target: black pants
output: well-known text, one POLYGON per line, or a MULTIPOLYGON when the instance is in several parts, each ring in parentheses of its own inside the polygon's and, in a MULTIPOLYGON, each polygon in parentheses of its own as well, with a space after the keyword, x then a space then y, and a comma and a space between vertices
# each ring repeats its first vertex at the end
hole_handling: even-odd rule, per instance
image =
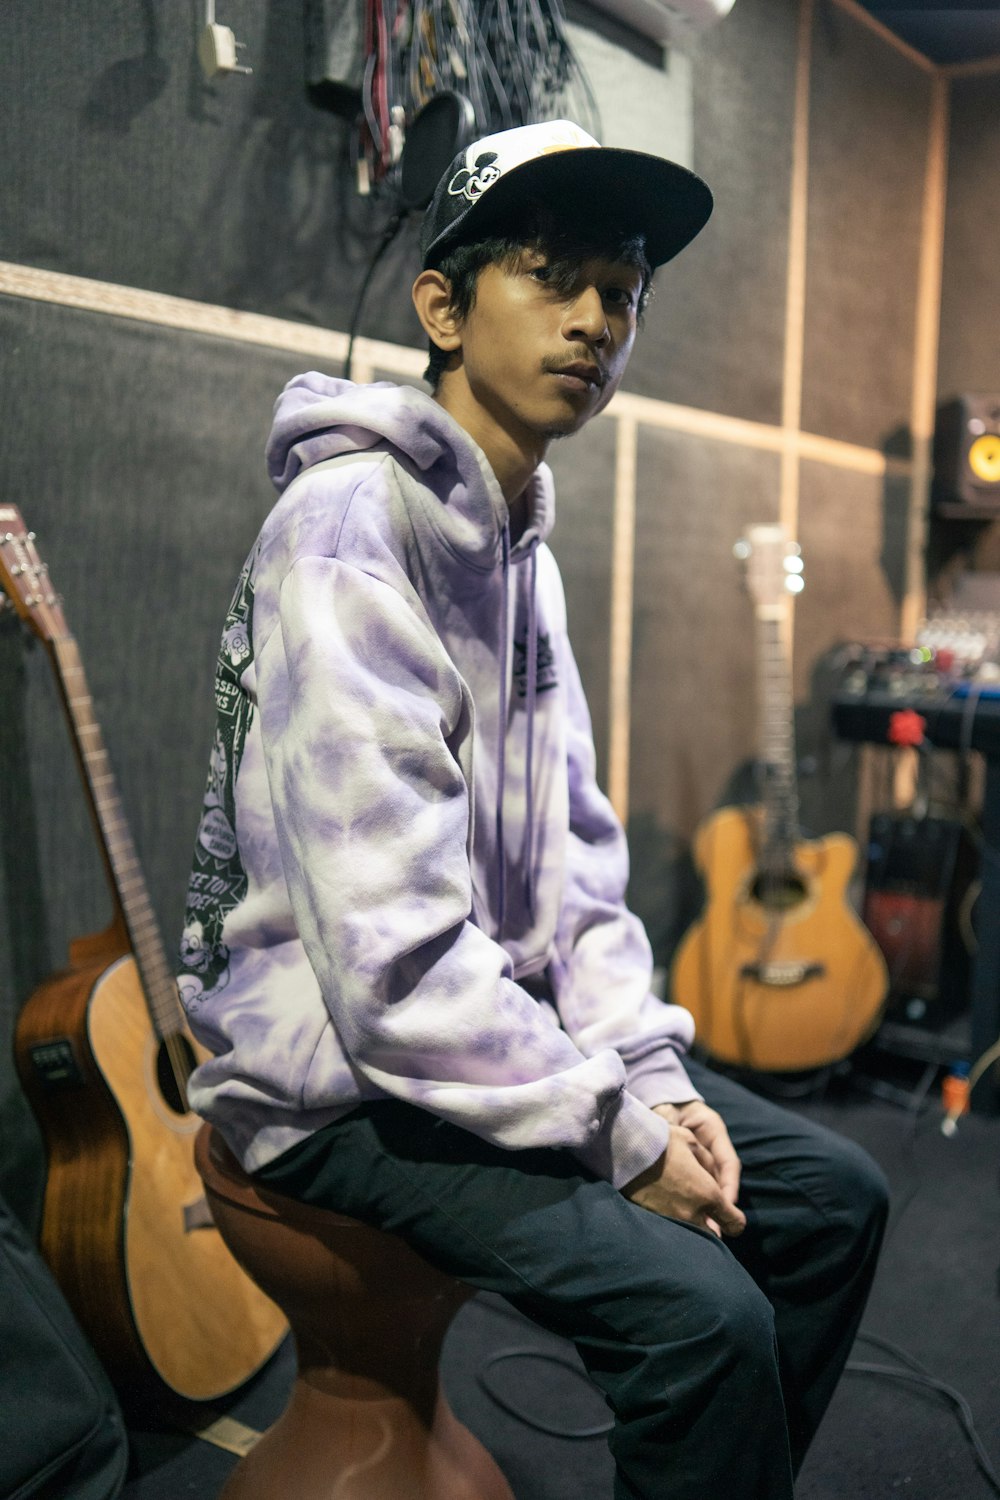
POLYGON ((470 1284, 499 1294, 540 1325, 572 1340, 615 1415, 609 1442, 616 1464, 615 1500, 789 1500, 795 1473, 843 1370, 869 1290, 887 1210, 887 1186, 878 1168, 859 1147, 691 1062, 693 1084, 724 1118, 744 1168, 739 1202, 749 1221, 743 1236, 731 1241, 639 1208, 560 1151, 503 1152, 413 1106, 387 1101, 364 1106, 259 1171, 258 1179, 291 1196, 337 1210, 403 1236, 429 1261, 470 1284))

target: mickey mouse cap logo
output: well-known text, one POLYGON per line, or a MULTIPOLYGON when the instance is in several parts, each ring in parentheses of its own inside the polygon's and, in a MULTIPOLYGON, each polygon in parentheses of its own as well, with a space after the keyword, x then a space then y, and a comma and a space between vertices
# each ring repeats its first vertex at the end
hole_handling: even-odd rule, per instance
POLYGON ((481 139, 468 148, 464 166, 457 171, 448 184, 448 195, 463 197, 473 205, 505 172, 543 155, 581 147, 598 147, 599 143, 571 121, 551 121, 514 129, 481 139))
POLYGON ((497 156, 496 152, 485 152, 478 156, 471 171, 467 168, 462 168, 449 182, 448 191, 451 196, 463 196, 474 203, 479 197, 501 174, 501 170, 496 164, 497 156))

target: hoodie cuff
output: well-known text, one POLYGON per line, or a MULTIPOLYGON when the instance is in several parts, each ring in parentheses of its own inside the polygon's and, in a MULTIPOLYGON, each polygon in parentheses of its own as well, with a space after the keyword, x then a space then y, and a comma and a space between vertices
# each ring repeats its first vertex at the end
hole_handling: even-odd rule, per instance
POLYGON ((627 1067, 627 1089, 633 1096, 650 1109, 660 1104, 678 1104, 704 1098, 691 1082, 676 1052, 668 1045, 645 1057, 632 1067, 627 1067))
POLYGON ((577 1148, 573 1154, 594 1174, 620 1188, 632 1181, 661 1157, 666 1149, 670 1134, 670 1124, 626 1091, 622 1091, 605 1112, 600 1131, 585 1147, 577 1148))

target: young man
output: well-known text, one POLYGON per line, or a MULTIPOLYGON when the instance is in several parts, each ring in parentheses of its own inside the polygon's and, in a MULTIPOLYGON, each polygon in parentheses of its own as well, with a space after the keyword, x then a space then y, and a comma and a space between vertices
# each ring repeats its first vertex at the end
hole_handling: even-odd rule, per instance
POLYGON ((856 1148, 688 1062, 691 1017, 650 996, 651 953, 642 927, 625 907, 625 835, 596 784, 589 719, 567 636, 562 584, 545 541, 554 519, 548 443, 576 431, 610 401, 625 371, 653 268, 681 250, 708 219, 712 197, 697 177, 661 159, 605 148, 561 121, 477 141, 446 172, 426 216, 414 303, 430 341, 433 396, 387 384, 360 387, 312 373, 292 381, 278 401, 267 457, 280 496, 246 564, 226 624, 217 679, 218 729, 191 882, 180 985, 194 1031, 215 1055, 193 1075, 190 1098, 264 1183, 402 1234, 428 1259, 573 1340, 613 1410, 618 1500, 788 1500, 797 1466, 842 1370, 869 1288, 886 1208, 881 1174, 856 1148))

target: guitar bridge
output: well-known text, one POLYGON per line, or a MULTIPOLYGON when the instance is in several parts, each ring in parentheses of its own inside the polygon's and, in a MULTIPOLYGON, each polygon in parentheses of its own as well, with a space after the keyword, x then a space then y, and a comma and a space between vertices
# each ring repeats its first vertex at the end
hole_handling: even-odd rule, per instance
POLYGON ((751 979, 766 986, 776 988, 790 988, 804 983, 811 979, 822 977, 825 971, 824 965, 818 962, 798 961, 771 961, 773 962, 752 963, 743 965, 740 972, 742 978, 751 979))

